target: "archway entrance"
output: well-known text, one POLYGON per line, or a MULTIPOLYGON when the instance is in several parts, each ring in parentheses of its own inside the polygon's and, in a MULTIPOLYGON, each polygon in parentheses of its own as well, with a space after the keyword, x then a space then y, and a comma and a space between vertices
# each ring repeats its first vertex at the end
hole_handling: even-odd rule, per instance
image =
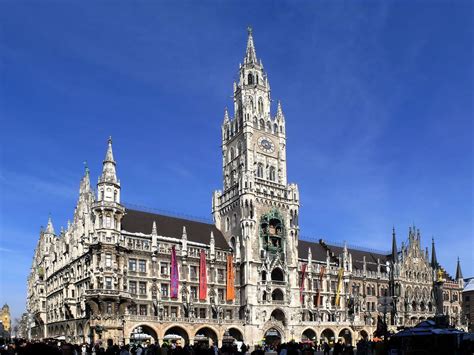
POLYGON ((271 346, 275 348, 281 343, 281 338, 282 340, 281 334, 278 330, 274 328, 270 328, 264 333, 265 344, 271 346))
POLYGON ((158 338, 156 332, 150 327, 145 325, 142 325, 135 327, 132 331, 130 335, 130 343, 142 344, 143 343, 156 343, 158 338))
POLYGON ((368 334, 365 330, 361 330, 360 333, 360 335, 361 339, 366 340, 368 340, 368 334))
POLYGON ((302 334, 301 339, 303 343, 307 343, 312 342, 315 344, 317 343, 317 338, 316 333, 313 329, 307 328, 302 334))
POLYGON ((213 344, 217 345, 218 343, 218 338, 216 332, 212 329, 208 327, 203 327, 198 330, 195 335, 194 339, 194 343, 205 343, 209 345, 213 344))
POLYGON ((235 328, 229 328, 228 331, 230 336, 231 336, 237 341, 243 341, 243 335, 240 330, 239 330, 235 328))
POLYGON ((185 329, 182 328, 178 326, 175 326, 170 328, 165 332, 163 340, 164 342, 173 343, 181 343, 181 345, 184 345, 189 344, 189 338, 188 334, 185 329))
POLYGON ((324 330, 323 331, 321 334, 320 341, 322 342, 326 342, 332 346, 334 345, 335 340, 335 336, 334 331, 328 328, 324 330))
POLYGON ((342 329, 339 333, 339 338, 342 338, 344 343, 344 344, 348 345, 352 345, 352 335, 349 329, 345 328, 346 329, 342 329))

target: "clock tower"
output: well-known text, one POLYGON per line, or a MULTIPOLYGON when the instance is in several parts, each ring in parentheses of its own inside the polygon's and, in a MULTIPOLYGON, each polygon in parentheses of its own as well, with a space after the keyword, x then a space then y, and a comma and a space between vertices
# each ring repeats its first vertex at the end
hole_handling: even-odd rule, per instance
POLYGON ((275 318, 285 326, 297 311, 299 306, 298 287, 298 276, 297 263, 299 197, 297 184, 287 184, 286 142, 285 118, 279 101, 275 115, 271 113, 271 93, 269 81, 261 60, 257 58, 251 29, 249 28, 246 52, 243 62, 239 67, 238 80, 233 84, 234 118, 225 108, 222 133, 223 190, 214 192, 213 199, 213 215, 216 225, 222 232, 234 250, 236 266, 242 311, 248 324, 258 324, 275 318))

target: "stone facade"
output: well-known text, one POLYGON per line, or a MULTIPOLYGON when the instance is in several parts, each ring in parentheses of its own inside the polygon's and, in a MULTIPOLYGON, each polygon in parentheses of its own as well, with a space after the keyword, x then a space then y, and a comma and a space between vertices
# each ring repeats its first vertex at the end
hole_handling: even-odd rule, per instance
POLYGON ((410 226, 407 243, 397 250, 395 231, 392 236, 392 253, 382 253, 329 244, 323 241, 306 241, 299 238, 300 227, 298 221, 300 202, 298 186, 287 182, 285 115, 279 102, 275 116, 271 114, 270 85, 261 61, 257 59, 253 38, 249 31, 246 54, 234 87, 234 118, 225 109, 222 127, 223 189, 213 193, 212 210, 215 224, 206 223, 131 209, 121 203, 121 184, 118 178, 110 138, 102 170, 95 191, 90 184, 90 174, 87 168, 80 183, 79 196, 73 219, 64 230, 56 234, 50 217, 46 228, 41 231, 28 282, 28 310, 36 323, 30 334, 36 338, 63 336, 74 342, 95 341, 100 338, 128 342, 139 336, 161 340, 171 334, 180 336, 186 343, 205 338, 221 343, 225 331, 253 346, 266 337, 279 337, 284 341, 307 338, 333 341, 339 337, 353 343, 361 337, 371 337, 376 326, 380 296, 393 296, 395 309, 387 315, 391 326, 410 325, 434 315, 432 289, 435 275, 442 269, 446 279, 446 312, 455 324, 460 324, 462 280, 450 278, 437 262, 433 243, 431 262, 427 251, 422 251, 420 231, 410 226), (170 277, 172 247, 176 250, 179 275, 179 294, 171 298, 170 277), (206 258, 207 296, 199 298, 200 256, 203 250, 206 258), (228 272, 230 254, 236 297, 229 297, 228 272))

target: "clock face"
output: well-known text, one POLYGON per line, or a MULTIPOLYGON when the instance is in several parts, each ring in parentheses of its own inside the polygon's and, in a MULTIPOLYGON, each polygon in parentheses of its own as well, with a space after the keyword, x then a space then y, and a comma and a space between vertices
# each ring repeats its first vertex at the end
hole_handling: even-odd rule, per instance
POLYGON ((258 144, 261 150, 267 153, 273 153, 275 149, 275 146, 273 142, 269 138, 262 136, 258 138, 258 144))

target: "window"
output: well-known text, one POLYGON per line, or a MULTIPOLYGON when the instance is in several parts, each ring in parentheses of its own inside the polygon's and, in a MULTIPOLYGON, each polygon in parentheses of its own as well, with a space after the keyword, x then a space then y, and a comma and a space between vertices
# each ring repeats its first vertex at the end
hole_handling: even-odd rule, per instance
POLYGON ((106 228, 110 228, 111 226, 111 216, 108 214, 106 217, 106 228))
POLYGON ((177 316, 178 311, 177 307, 171 307, 171 317, 173 318, 177 318, 178 314, 177 316))
POLYGON ((276 180, 276 176, 275 169, 272 165, 269 170, 269 178, 271 181, 275 181, 276 180))
POLYGON ((230 320, 233 318, 232 315, 232 310, 226 310, 225 313, 225 319, 230 320))
POLYGON ((262 178, 263 176, 263 165, 262 163, 258 163, 257 166, 257 177, 262 178))
POLYGON ((250 72, 248 75, 248 85, 252 85, 254 81, 253 79, 254 79, 252 74, 250 72))
POLYGON ((140 315, 145 316, 147 315, 147 305, 140 305, 139 307, 140 315))
POLYGON ((169 287, 168 284, 166 284, 162 283, 161 286, 161 291, 162 297, 168 297, 169 295, 168 291, 169 287))
POLYGON ((197 300, 198 296, 197 295, 197 288, 196 286, 192 286, 190 287, 190 291, 191 299, 193 300, 197 300))
POLYGON ((137 282, 135 281, 129 281, 129 292, 132 294, 137 294, 137 282))
POLYGON ((193 265, 190 265, 190 276, 191 280, 197 280, 197 266, 193 265))
POLYGON ((105 289, 109 289, 108 290, 112 289, 112 278, 110 277, 105 277, 105 289))
POLYGON ((136 271, 137 269, 137 260, 135 259, 129 259, 129 271, 136 271))
POLYGON ((204 308, 200 308, 199 311, 199 318, 206 318, 206 309, 204 308))
POLYGON ((226 217, 225 228, 226 231, 229 231, 230 227, 230 221, 229 217, 226 217))
POLYGON ((258 103, 258 113, 262 114, 263 112, 263 102, 262 98, 259 98, 258 103))
POLYGON ((146 295, 147 291, 146 293, 146 282, 139 282, 139 294, 142 295, 146 295))
POLYGON ((112 304, 111 302, 107 302, 106 307, 106 313, 108 314, 112 314, 113 310, 112 312, 112 304))
POLYGON ((168 275, 169 275, 169 267, 167 262, 161 262, 160 265, 160 274, 165 276, 168 275))
POLYGON ((137 305, 130 305, 129 308, 129 314, 132 315, 137 315, 137 305))
POLYGON ((219 269, 217 270, 218 282, 223 282, 224 280, 224 269, 219 269))
POLYGON ((107 267, 111 267, 112 265, 112 255, 109 253, 108 252, 105 256, 105 266, 107 267))
POLYGON ((224 289, 218 289, 218 298, 219 302, 225 302, 225 294, 224 289))
POLYGON ((139 272, 146 272, 146 261, 144 260, 139 260, 139 272))

